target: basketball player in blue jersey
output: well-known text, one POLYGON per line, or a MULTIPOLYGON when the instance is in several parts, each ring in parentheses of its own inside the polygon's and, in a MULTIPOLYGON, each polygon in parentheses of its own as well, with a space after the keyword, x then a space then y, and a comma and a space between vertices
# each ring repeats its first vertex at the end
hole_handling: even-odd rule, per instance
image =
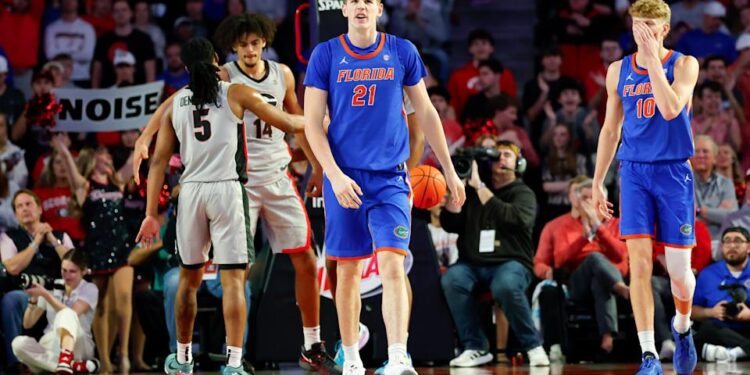
POLYGON ((341 8, 348 21, 348 33, 315 46, 309 63, 305 80, 305 105, 306 133, 311 146, 325 173, 323 192, 326 217, 326 250, 329 258, 338 260, 336 304, 345 357, 343 374, 362 375, 365 371, 357 347, 359 318, 361 306, 359 290, 363 259, 376 252, 383 286, 383 314, 388 340, 388 362, 384 374, 416 374, 406 350, 408 323, 408 300, 404 277, 404 256, 408 248, 411 224, 410 211, 410 187, 405 162, 409 156, 408 130, 402 109, 403 89, 415 108, 416 120, 442 165, 448 186, 456 203, 461 205, 465 198, 464 186, 453 169, 439 117, 429 100, 424 84, 425 68, 413 44, 405 40, 375 31, 377 18, 382 14, 383 6, 379 0, 346 0, 341 8), (328 106, 331 120, 327 134, 322 123, 328 106))
POLYGON ((642 354, 642 363, 638 374, 662 374, 654 339, 654 308, 651 286, 652 260, 652 244, 654 240, 665 245, 667 266, 676 309, 672 330, 676 347, 673 358, 674 370, 679 374, 691 373, 696 365, 697 357, 691 333, 690 317, 695 281, 690 265, 691 249, 695 246, 693 175, 688 159, 694 152, 690 123, 691 99, 698 75, 699 66, 696 58, 665 49, 662 42, 669 31, 671 11, 663 0, 637 0, 629 10, 633 20, 633 32, 637 47, 637 52, 609 65, 606 80, 608 96, 605 120, 599 141, 593 192, 594 203, 603 218, 611 218, 611 203, 607 202, 603 188, 603 180, 610 165, 622 132, 622 142, 617 154, 620 163, 621 197, 620 230, 629 250, 631 277, 630 293, 642 354))

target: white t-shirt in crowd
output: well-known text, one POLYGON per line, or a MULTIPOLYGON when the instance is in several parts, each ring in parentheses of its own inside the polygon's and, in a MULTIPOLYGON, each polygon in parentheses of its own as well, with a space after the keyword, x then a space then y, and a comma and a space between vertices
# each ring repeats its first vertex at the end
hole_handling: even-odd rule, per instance
MULTIPOLYGON (((67 307, 72 308, 75 303, 80 300, 91 306, 85 314, 79 316, 81 331, 86 334, 87 339, 93 340, 92 333, 92 324, 97 303, 99 291, 96 285, 85 280, 81 280, 78 286, 71 292, 69 296, 64 296, 64 290, 57 290, 53 291, 54 297, 61 301, 67 307)), ((44 298, 39 298, 37 307, 46 309, 46 315, 48 324, 44 331, 46 333, 52 330, 55 317, 57 313, 52 306, 50 306, 44 298)))

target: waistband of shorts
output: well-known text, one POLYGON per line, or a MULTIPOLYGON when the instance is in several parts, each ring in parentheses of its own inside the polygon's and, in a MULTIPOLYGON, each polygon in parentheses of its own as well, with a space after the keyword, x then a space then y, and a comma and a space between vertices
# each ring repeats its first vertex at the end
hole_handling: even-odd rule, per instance
POLYGON ((366 169, 349 168, 345 167, 339 167, 343 171, 351 171, 369 173, 396 173, 409 172, 405 161, 395 166, 390 168, 374 170, 366 169))
POLYGON ((681 164, 686 163, 690 159, 677 159, 675 160, 667 160, 645 161, 639 161, 621 160, 618 161, 622 164, 623 163, 635 165, 660 165, 681 164))

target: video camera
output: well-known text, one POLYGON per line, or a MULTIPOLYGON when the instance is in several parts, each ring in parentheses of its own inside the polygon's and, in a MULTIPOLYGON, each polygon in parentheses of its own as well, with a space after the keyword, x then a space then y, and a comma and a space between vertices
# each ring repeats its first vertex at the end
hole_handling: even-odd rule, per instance
POLYGON ((740 310, 739 305, 746 303, 748 298, 747 291, 744 285, 740 284, 723 285, 723 284, 719 286, 719 289, 723 291, 727 291, 731 298, 731 300, 726 306, 726 314, 731 317, 735 317, 739 314, 740 310))
POLYGON ((495 148, 471 147, 473 148, 457 149, 455 155, 451 157, 454 168, 459 178, 463 179, 467 179, 471 177, 472 161, 476 160, 479 170, 480 179, 487 182, 491 177, 491 164, 499 159, 499 151, 495 148))

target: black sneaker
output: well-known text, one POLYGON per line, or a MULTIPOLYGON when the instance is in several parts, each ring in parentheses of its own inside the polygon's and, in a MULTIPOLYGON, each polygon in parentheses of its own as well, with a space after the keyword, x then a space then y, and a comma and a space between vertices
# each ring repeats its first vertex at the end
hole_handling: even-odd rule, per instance
POLYGON ((307 351, 302 347, 301 355, 299 362, 300 367, 308 371, 315 371, 322 374, 335 375, 341 374, 342 370, 335 363, 331 357, 327 354, 324 342, 312 344, 311 349, 307 351))

